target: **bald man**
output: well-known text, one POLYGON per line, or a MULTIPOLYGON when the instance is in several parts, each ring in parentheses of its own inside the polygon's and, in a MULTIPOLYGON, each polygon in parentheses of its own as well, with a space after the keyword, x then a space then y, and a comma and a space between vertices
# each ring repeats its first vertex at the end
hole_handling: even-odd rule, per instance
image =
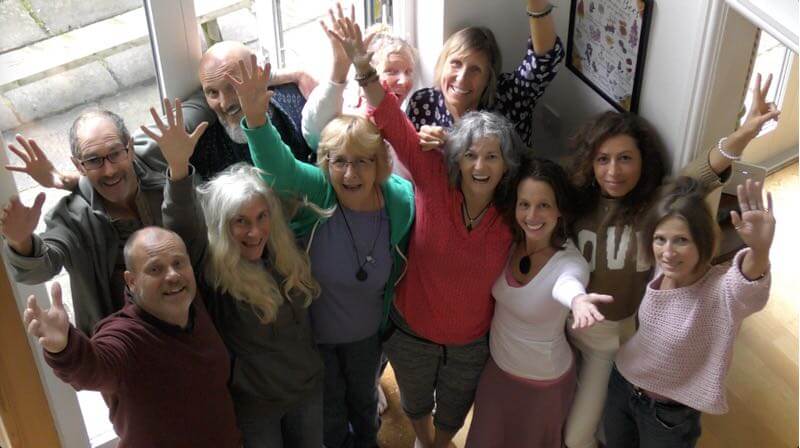
POLYGON ((237 448, 241 446, 241 436, 236 426, 234 408, 227 386, 230 370, 228 354, 201 301, 196 299, 196 281, 185 245, 177 234, 157 227, 147 227, 132 234, 123 249, 126 265, 125 280, 133 298, 125 307, 102 321, 91 340, 70 324, 62 303, 60 286, 56 282, 52 291, 52 308, 41 310, 33 296, 29 297, 24 319, 28 332, 43 348, 46 361, 58 377, 78 390, 84 389, 100 391, 109 407, 109 417, 120 440, 118 447, 180 447, 237 448))
MULTIPOLYGON (((182 105, 186 130, 192 132, 202 121, 209 121, 209 126, 199 141, 190 162, 200 177, 207 179, 231 165, 240 162, 252 163, 247 141, 241 128, 242 111, 236 94, 225 75, 239 76, 239 61, 249 62, 252 51, 240 42, 224 41, 214 45, 205 52, 201 60, 198 73, 202 91, 189 97, 182 105)), ((305 100, 293 83, 275 86, 268 113, 270 121, 277 129, 282 139, 292 150, 297 159, 312 163, 314 153, 307 145, 298 126, 291 117, 300 115, 305 100)), ((136 150, 152 168, 166 170, 166 164, 155 142, 144 134, 138 132, 134 137, 136 150)), ((273 79, 271 85, 287 81, 300 83, 306 88, 308 75, 298 72, 281 75, 277 80, 273 79)))

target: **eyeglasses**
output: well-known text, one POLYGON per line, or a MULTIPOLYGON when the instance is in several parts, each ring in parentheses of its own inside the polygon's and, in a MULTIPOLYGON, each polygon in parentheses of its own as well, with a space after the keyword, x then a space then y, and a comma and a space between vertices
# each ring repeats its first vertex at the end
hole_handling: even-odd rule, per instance
POLYGON ((106 156, 93 157, 79 161, 80 163, 86 170, 96 170, 101 168, 107 159, 111 163, 115 164, 123 161, 127 158, 128 148, 111 150, 106 156))
POLYGON ((338 157, 332 158, 329 156, 328 158, 330 166, 332 166, 335 171, 343 172, 346 171, 348 165, 352 166, 354 170, 359 171, 369 168, 373 167, 375 164, 375 158, 360 158, 353 160, 348 160, 342 157, 338 157))

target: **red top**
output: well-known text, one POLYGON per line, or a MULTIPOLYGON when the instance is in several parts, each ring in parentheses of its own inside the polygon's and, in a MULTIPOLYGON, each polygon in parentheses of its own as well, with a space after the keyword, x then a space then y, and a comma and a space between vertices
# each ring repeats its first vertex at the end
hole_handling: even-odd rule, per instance
POLYGON ((226 385, 230 372, 230 362, 227 352, 200 299, 196 299, 192 306, 191 326, 185 330, 159 320, 130 302, 120 311, 100 322, 91 340, 71 326, 67 347, 57 354, 45 353, 45 359, 59 378, 76 388, 101 391, 109 408, 109 417, 120 439, 119 448, 142 447, 189 447, 232 448, 241 446, 241 438, 236 425, 233 403, 226 385))
POLYGON ((400 161, 408 168, 414 180, 416 216, 409 245, 407 272, 397 289, 395 305, 415 333, 439 344, 465 344, 485 335, 489 331, 494 304, 490 289, 503 270, 512 240, 512 233, 495 207, 491 207, 472 231, 467 231, 463 221, 461 208, 464 200, 459 188, 449 182, 447 168, 442 152, 437 150, 424 152, 420 149, 418 134, 393 95, 387 94, 379 107, 369 112, 385 138, 394 148, 400 161))

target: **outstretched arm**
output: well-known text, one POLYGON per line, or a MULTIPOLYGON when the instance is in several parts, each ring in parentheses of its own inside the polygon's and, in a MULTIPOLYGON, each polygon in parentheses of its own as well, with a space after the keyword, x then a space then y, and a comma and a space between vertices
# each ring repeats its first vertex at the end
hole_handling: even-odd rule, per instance
MULTIPOLYGON (((333 56, 333 64, 331 72, 330 81, 316 89, 308 98, 302 112, 302 129, 303 135, 310 147, 316 150, 318 146, 322 129, 332 120, 341 114, 343 109, 343 95, 346 85, 350 62, 340 43, 327 32, 329 26, 335 30, 339 29, 332 9, 329 8, 330 26, 323 21, 319 22, 331 45, 333 56)), ((342 16, 341 4, 337 4, 338 14, 342 16)), ((354 8, 350 11, 354 16, 354 8)))
POLYGON ((306 197, 310 202, 324 207, 331 189, 327 180, 318 167, 301 162, 295 159, 290 149, 281 139, 276 129, 268 121, 266 113, 271 93, 266 88, 270 67, 267 63, 263 68, 258 65, 255 56, 251 56, 248 69, 243 60, 239 62, 239 78, 227 75, 237 93, 245 117, 242 126, 247 138, 254 165, 264 171, 265 181, 279 193, 306 197))
POLYGON ((120 381, 120 373, 125 371, 125 357, 124 348, 116 341, 110 343, 100 343, 97 337, 91 341, 83 334, 70 325, 62 300, 61 286, 55 281, 51 291, 52 305, 47 311, 40 308, 34 296, 30 296, 23 317, 28 334, 37 340, 45 351, 45 360, 53 369, 57 376, 77 389, 104 390, 113 390, 120 381))
POLYGON ((181 101, 176 98, 174 110, 168 98, 163 100, 167 124, 163 122, 154 108, 150 109, 154 122, 154 127, 159 131, 160 135, 142 125, 142 131, 158 145, 169 167, 169 180, 165 185, 163 202, 161 207, 162 219, 165 228, 175 231, 185 241, 194 269, 200 269, 207 247, 207 232, 203 213, 195 195, 189 162, 198 141, 208 126, 208 122, 203 122, 189 135, 185 129, 181 101))
POLYGON ((753 91, 753 101, 746 120, 741 127, 720 141, 717 148, 713 148, 709 151, 708 160, 710 167, 717 175, 721 175, 731 166, 732 160, 739 158, 747 145, 757 136, 764 124, 772 120, 777 120, 780 112, 774 103, 768 103, 766 99, 773 77, 769 75, 763 85, 761 74, 757 74, 753 91))

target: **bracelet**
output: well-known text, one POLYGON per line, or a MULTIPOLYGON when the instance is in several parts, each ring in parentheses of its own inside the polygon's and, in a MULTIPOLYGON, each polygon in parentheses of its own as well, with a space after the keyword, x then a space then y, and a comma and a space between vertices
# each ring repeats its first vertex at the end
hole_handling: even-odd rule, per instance
POLYGON ((372 67, 369 67, 371 68, 367 71, 363 73, 356 73, 356 74, 354 78, 357 82, 360 82, 369 78, 373 76, 373 75, 377 75, 377 71, 372 67))
POLYGON ((738 161, 742 159, 740 155, 734 155, 728 152, 724 149, 725 143, 728 139, 728 137, 723 137, 718 141, 717 149, 721 155, 727 159, 734 161, 738 161))
POLYGON ((359 78, 357 75, 356 80, 357 82, 360 87, 365 87, 369 84, 379 79, 377 72, 373 70, 366 78, 359 78))
POLYGON ((548 4, 548 6, 542 11, 536 11, 526 10, 527 15, 531 18, 536 19, 545 17, 551 14, 551 13, 555 7, 553 4, 548 4))

